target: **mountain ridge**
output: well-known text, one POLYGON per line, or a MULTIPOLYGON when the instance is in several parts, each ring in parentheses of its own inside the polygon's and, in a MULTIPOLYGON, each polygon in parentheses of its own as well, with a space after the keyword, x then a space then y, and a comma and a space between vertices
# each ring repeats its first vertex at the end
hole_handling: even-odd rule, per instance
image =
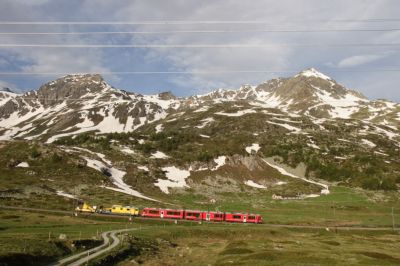
POLYGON ((369 100, 359 92, 344 87, 331 78, 313 68, 309 68, 300 72, 293 77, 272 79, 256 86, 244 85, 237 89, 220 89, 201 95, 196 95, 184 98, 178 98, 170 92, 165 92, 155 95, 144 95, 117 89, 111 86, 98 74, 78 74, 68 75, 42 85, 39 89, 25 93, 21 95, 5 92, 0 95, 0 139, 24 138, 31 139, 42 137, 51 142, 59 137, 94 131, 101 133, 120 132, 127 132, 135 130, 141 126, 162 119, 175 112, 184 112, 188 110, 201 110, 220 103, 245 101, 255 108, 272 108, 289 114, 309 117, 314 120, 323 119, 362 119, 370 121, 383 121, 386 125, 398 128, 399 124, 399 105, 385 100, 373 101, 369 100))

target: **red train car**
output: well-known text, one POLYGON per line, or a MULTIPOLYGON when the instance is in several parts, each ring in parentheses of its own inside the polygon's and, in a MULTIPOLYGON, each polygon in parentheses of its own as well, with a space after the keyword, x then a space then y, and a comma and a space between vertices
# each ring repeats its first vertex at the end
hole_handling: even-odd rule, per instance
POLYGON ((202 211, 194 210, 186 210, 185 213, 185 219, 188 220, 201 220, 199 221, 203 220, 203 218, 202 211))
POLYGON ((259 223, 263 223, 262 216, 257 214, 247 214, 247 223, 254 223, 258 224, 259 223))
POLYGON ((243 213, 225 213, 225 221, 228 222, 247 223, 262 223, 262 218, 260 215, 243 213))
POLYGON ((263 222, 261 215, 256 214, 240 213, 227 213, 211 211, 187 210, 166 209, 154 208, 143 208, 141 215, 143 217, 173 219, 183 219, 195 221, 203 221, 222 222, 249 223, 255 223, 255 224, 263 222))
POLYGON ((225 218, 225 214, 221 212, 216 212, 212 211, 210 212, 202 212, 202 219, 206 221, 224 221, 225 218))
POLYGON ((161 209, 155 208, 143 208, 141 215, 143 217, 162 218, 161 217, 161 209))
POLYGON ((184 211, 182 210, 167 209, 151 208, 143 208, 141 216, 144 217, 158 218, 175 219, 183 219, 184 217, 184 211))
POLYGON ((183 210, 165 209, 161 209, 160 213, 161 213, 160 217, 162 218, 173 219, 184 219, 184 217, 185 211, 183 210))

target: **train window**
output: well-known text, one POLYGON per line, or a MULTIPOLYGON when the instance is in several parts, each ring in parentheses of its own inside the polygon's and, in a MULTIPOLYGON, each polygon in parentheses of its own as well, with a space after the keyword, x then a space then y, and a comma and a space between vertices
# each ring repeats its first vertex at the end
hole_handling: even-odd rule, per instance
POLYGON ((157 210, 149 210, 149 213, 152 214, 159 214, 159 211, 157 210))
POLYGON ((233 215, 233 219, 240 219, 243 217, 240 215, 233 215))
POLYGON ((167 215, 180 215, 181 213, 177 211, 167 211, 167 215))
POLYGON ((254 216, 248 216, 248 219, 251 220, 255 220, 256 217, 254 216))
POLYGON ((222 218, 222 214, 216 214, 215 213, 214 218, 222 218))
POLYGON ((127 211, 131 210, 129 209, 128 207, 127 211))
POLYGON ((196 218, 200 217, 200 213, 188 213, 188 216, 196 217, 196 218))

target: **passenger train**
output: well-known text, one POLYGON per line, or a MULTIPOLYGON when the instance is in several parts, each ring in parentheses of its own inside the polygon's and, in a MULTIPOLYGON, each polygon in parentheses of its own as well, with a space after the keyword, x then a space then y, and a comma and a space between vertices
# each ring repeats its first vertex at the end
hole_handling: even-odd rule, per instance
POLYGON ((138 216, 150 218, 169 219, 179 220, 200 221, 219 222, 242 223, 252 223, 256 224, 263 223, 262 216, 258 214, 246 213, 240 213, 220 212, 212 211, 190 210, 175 209, 155 208, 144 207, 141 211, 137 207, 128 206, 114 205, 110 208, 106 208, 91 206, 86 203, 84 203, 75 209, 77 212, 92 213, 108 214, 121 215, 138 216))

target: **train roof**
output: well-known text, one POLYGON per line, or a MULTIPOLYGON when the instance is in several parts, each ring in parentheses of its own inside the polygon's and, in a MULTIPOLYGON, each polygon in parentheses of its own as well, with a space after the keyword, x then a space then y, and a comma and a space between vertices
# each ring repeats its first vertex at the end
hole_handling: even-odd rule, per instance
POLYGON ((196 210, 182 209, 174 209, 164 208, 146 207, 142 208, 144 209, 159 210, 174 211, 178 211, 195 212, 201 213, 203 212, 210 213, 227 214, 233 214, 244 215, 261 216, 260 214, 249 213, 231 212, 213 211, 196 210))
POLYGON ((245 213, 231 212, 224 212, 227 214, 233 214, 246 215, 261 216, 260 214, 249 213, 245 213))

